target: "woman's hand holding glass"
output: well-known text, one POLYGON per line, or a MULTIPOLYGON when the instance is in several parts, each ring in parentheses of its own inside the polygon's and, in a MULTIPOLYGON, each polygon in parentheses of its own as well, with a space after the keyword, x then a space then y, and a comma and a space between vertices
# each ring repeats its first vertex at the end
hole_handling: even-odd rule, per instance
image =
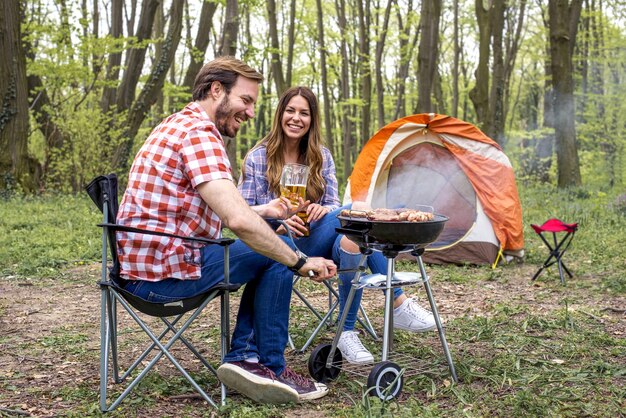
POLYGON ((315 203, 311 203, 306 209, 308 216, 308 223, 314 222, 319 220, 323 218, 327 214, 330 212, 330 209, 319 204, 315 203))

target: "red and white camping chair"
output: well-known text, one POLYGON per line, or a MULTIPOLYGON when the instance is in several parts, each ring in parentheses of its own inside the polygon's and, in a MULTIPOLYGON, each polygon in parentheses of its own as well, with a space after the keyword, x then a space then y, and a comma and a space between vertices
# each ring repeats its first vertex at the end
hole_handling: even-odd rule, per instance
POLYGON ((550 255, 535 274, 531 280, 535 281, 544 269, 554 264, 558 264, 560 279, 562 284, 565 285, 564 270, 571 279, 573 275, 565 265, 562 258, 569 247, 578 228, 578 223, 573 223, 569 224, 555 218, 551 218, 540 226, 533 224, 530 225, 543 241, 550 251, 550 255), (552 243, 547 239, 545 235, 552 233, 552 243))

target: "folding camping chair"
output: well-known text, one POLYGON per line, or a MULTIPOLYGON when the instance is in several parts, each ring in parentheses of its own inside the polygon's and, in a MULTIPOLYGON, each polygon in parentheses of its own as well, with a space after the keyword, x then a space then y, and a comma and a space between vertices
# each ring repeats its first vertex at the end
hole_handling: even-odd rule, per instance
POLYGON ((531 280, 534 281, 544 269, 556 263, 558 264, 560 279, 563 286, 565 282, 563 271, 565 271, 571 279, 573 276, 562 260, 563 256, 569 247, 579 224, 575 223, 567 224, 556 218, 551 218, 540 226, 533 224, 530 225, 540 237, 550 251, 550 254, 546 260, 540 268, 535 274, 531 280), (544 233, 551 233, 553 237, 552 244, 544 235, 544 233), (560 241, 556 236, 560 233, 566 233, 561 235, 560 241))
MULTIPOLYGON (((100 346, 100 408, 102 412, 112 411, 120 404, 164 355, 189 382, 202 398, 214 407, 219 407, 190 375, 173 355, 170 349, 176 341, 180 341, 217 378, 216 371, 183 334, 211 301, 219 296, 221 307, 220 313, 221 319, 220 337, 221 359, 229 349, 229 293, 237 290, 241 286, 229 284, 229 246, 235 240, 229 239, 215 239, 193 238, 117 225, 115 221, 118 209, 117 177, 113 174, 96 177, 86 188, 87 193, 102 212, 104 221, 97 226, 102 227, 102 263, 101 278, 98 283, 101 291, 100 346), (120 268, 117 256, 116 230, 178 238, 200 245, 214 244, 222 246, 224 250, 224 281, 203 293, 197 296, 166 303, 157 303, 145 301, 123 289, 123 280, 119 275, 120 268), (117 307, 119 303, 142 330, 143 330, 152 342, 124 373, 119 366, 117 307), (114 401, 107 405, 107 389, 110 365, 113 379, 114 383, 122 383, 139 367, 154 349, 156 354, 114 401), (144 319, 140 318, 139 313, 159 318, 165 326, 161 333, 153 332, 144 319), (108 250, 111 254, 112 266, 108 266, 108 250), (173 334, 167 342, 163 340, 169 333, 173 334)), ((225 404, 226 388, 221 384, 221 404, 225 404)))

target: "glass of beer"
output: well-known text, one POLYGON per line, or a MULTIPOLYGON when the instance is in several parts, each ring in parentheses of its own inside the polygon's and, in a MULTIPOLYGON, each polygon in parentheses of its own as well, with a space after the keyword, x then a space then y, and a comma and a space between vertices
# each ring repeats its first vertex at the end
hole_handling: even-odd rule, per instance
MULTIPOLYGON (((299 197, 306 201, 306 186, 309 173, 309 167, 301 164, 289 163, 284 165, 281 177, 280 185, 281 195, 289 199, 292 204, 296 206, 299 205, 299 197)), ((297 213, 297 214, 305 223, 307 230, 303 236, 309 236, 309 225, 307 221, 308 215, 305 210, 297 213)))

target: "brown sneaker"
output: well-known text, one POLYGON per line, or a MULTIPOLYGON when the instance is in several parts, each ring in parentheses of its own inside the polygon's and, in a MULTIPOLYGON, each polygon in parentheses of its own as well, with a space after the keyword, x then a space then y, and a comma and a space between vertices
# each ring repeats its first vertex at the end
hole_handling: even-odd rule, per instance
POLYGON ((298 392, 294 389, 286 384, 279 381, 274 373, 268 368, 259 363, 254 363, 243 361, 223 363, 217 370, 217 374, 220 381, 228 387, 260 403, 268 403, 277 404, 293 402, 298 402, 299 398, 298 392))
POLYGON ((325 385, 306 378, 298 374, 288 367, 286 367, 282 374, 277 379, 281 382, 287 385, 298 393, 300 401, 312 400, 320 398, 326 395, 330 389, 325 385))

